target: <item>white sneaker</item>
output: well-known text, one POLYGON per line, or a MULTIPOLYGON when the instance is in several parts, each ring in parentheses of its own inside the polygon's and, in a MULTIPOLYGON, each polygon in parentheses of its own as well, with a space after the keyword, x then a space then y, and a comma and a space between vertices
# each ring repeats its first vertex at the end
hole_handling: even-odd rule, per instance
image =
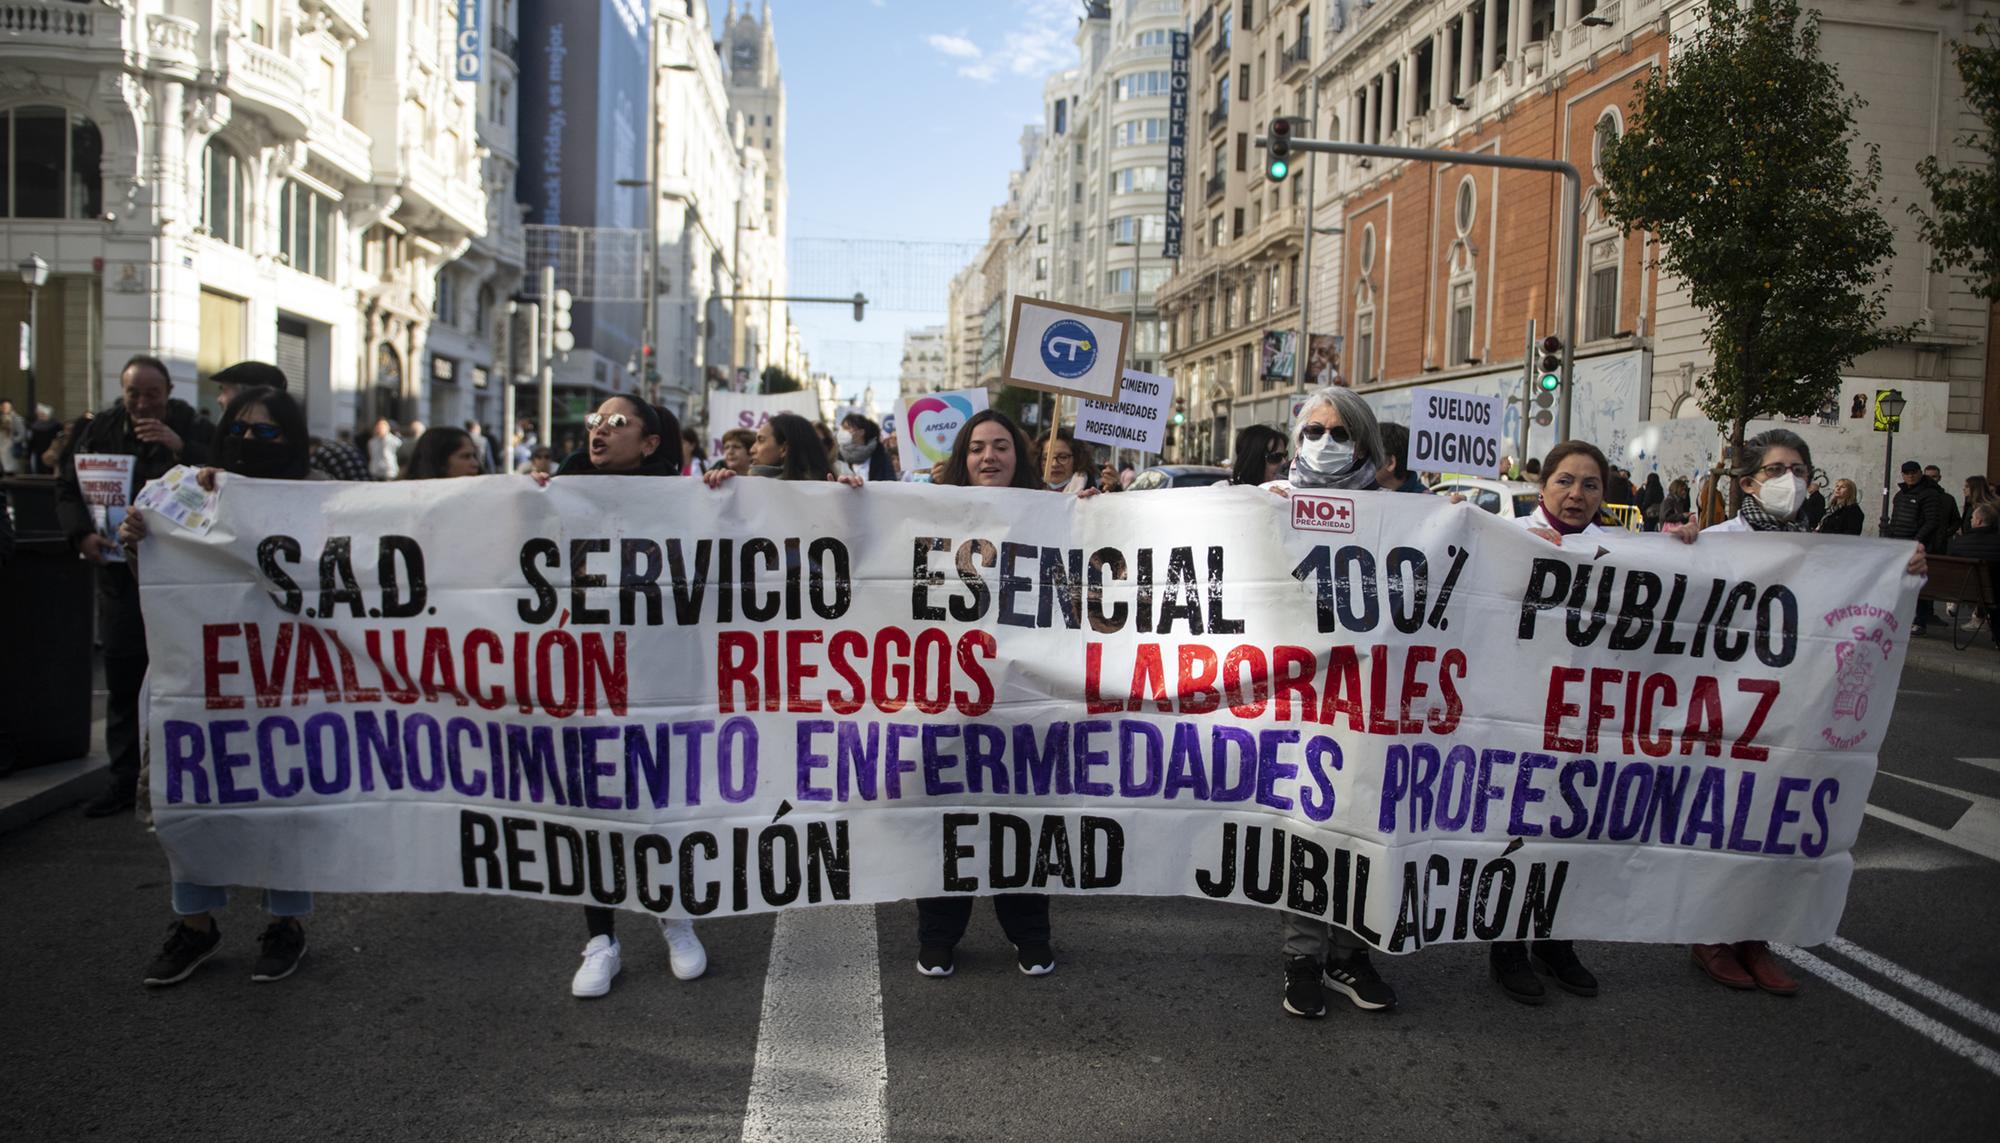
POLYGON ((603 935, 591 937, 582 954, 583 961, 572 980, 572 995, 581 998, 599 997, 606 994, 621 968, 620 947, 615 938, 603 935))
POLYGON ((707 966, 706 952, 689 919, 660 918, 659 923, 661 932, 669 948, 671 966, 676 978, 683 980, 692 980, 703 975, 707 966))

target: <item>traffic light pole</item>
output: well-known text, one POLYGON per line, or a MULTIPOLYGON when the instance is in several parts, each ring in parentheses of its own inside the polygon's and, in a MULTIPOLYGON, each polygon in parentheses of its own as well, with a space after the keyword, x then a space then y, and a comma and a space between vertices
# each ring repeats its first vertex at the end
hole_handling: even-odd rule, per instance
POLYGON ((541 442, 551 448, 553 456, 556 445, 553 434, 553 366, 555 334, 555 271, 553 266, 544 266, 541 271, 540 317, 542 325, 538 366, 538 434, 541 442))
POLYGON ((1536 364, 1537 332, 1535 319, 1530 318, 1526 325, 1526 333, 1520 406, 1518 446, 1516 454, 1517 462, 1525 468, 1528 458, 1529 422, 1534 399, 1534 382, 1537 375, 1536 364))
MULTIPOLYGON (((1558 442, 1569 439, 1573 385, 1577 287, 1580 274, 1580 224, 1581 178, 1576 166, 1563 161, 1479 152, 1464 152, 1430 148, 1415 148, 1294 138, 1288 142, 1291 150, 1394 160, 1538 171, 1563 177, 1562 229, 1558 281, 1558 321, 1562 346, 1562 385, 1557 404, 1556 435, 1558 442)), ((1259 136, 1256 144, 1269 147, 1268 137, 1259 136)))
MULTIPOLYGON (((1300 390, 1304 390, 1308 382, 1305 371, 1310 358, 1310 312, 1313 232, 1315 224, 1315 164, 1309 154, 1304 173, 1306 181, 1304 197, 1305 211, 1298 296, 1299 308, 1299 330, 1294 350, 1294 383, 1300 390)), ((1316 130, 1319 98, 1319 80, 1316 74, 1310 80, 1309 115, 1306 124, 1308 131, 1316 130)))

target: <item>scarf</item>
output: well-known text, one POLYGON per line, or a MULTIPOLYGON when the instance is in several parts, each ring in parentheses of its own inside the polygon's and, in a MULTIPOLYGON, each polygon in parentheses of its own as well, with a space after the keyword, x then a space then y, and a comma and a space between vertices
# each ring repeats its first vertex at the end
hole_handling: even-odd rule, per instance
POLYGON ((1591 521, 1587 521, 1583 524, 1573 526, 1566 523, 1557 515, 1549 510, 1545 501, 1538 501, 1539 510, 1543 518, 1555 532, 1564 536, 1582 534, 1590 525, 1591 521))
POLYGON ((839 458, 854 468, 859 469, 866 465, 879 446, 877 441, 863 444, 841 443, 837 448, 839 458))
POLYGON ((1295 451, 1289 478, 1293 485, 1304 488, 1337 488, 1345 490, 1373 490, 1377 488, 1376 475, 1377 465, 1356 452, 1352 461, 1343 469, 1321 468, 1302 450, 1295 451))
POLYGON ((1755 532, 1799 532, 1805 530, 1803 519, 1795 515, 1791 521, 1781 521, 1771 514, 1755 497, 1746 495, 1741 502, 1739 517, 1755 532))

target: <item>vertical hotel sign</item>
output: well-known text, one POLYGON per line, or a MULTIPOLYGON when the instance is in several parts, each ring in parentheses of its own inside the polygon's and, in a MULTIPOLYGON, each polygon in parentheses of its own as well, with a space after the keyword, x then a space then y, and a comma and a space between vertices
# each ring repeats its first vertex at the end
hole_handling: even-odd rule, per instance
POLYGON ((1186 171, 1186 127, 1189 99, 1189 35, 1182 30, 1171 33, 1170 109, 1168 143, 1167 188, 1163 257, 1180 259, 1183 228, 1183 207, 1186 171))
POLYGON ((462 81, 476 81, 480 78, 483 50, 482 11, 485 0, 458 0, 458 22, 455 43, 455 78, 462 81))

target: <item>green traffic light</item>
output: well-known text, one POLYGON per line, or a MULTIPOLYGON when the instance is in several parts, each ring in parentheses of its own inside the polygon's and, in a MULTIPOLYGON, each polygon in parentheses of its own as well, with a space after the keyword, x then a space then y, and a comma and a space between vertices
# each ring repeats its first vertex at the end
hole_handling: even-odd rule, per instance
POLYGON ((1185 414, 1183 413, 1177 412, 1173 414, 1173 423, 1177 425, 1185 422, 1185 414))
POLYGON ((1281 159, 1272 159, 1269 164, 1268 174, 1273 181, 1281 181, 1289 175, 1289 164, 1287 160, 1281 159))
POLYGON ((1554 373, 1545 373, 1539 377, 1539 388, 1545 392, 1554 392, 1559 388, 1561 383, 1559 375, 1554 373))

